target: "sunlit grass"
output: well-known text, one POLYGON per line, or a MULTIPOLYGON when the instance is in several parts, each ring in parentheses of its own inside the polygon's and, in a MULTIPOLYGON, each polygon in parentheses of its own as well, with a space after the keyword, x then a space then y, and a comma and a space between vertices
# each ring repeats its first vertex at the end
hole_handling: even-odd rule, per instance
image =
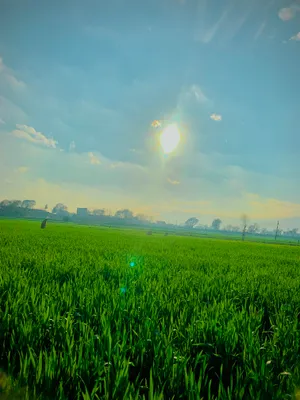
POLYGON ((299 289, 300 285, 299 248, 251 243, 158 235, 155 231, 151 237, 142 232, 49 224, 45 230, 40 230, 40 224, 32 222, 0 221, 0 365, 5 373, 2 383, 3 392, 5 382, 17 382, 21 388, 29 388, 31 398, 52 399, 251 399, 286 399, 295 397, 300 384, 300 328, 299 324, 300 304, 299 289))

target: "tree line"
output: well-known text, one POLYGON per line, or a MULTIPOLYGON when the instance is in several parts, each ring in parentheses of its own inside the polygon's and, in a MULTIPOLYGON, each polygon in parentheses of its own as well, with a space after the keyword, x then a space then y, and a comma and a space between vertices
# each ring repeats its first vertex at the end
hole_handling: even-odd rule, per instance
MULTIPOLYGON (((201 224, 197 217, 191 217, 178 227, 190 229, 196 229, 206 231, 220 231, 241 233, 243 237, 247 234, 256 235, 263 235, 288 236, 297 237, 300 229, 296 228, 285 230, 279 229, 279 221, 277 224, 277 228, 273 230, 269 230, 263 227, 262 228, 256 223, 248 224, 248 217, 244 214, 241 218, 241 226, 235 225, 224 225, 220 218, 215 218, 210 225, 201 224)), ((70 213, 67 206, 62 203, 57 203, 52 209, 50 213, 47 203, 43 209, 35 209, 36 201, 27 199, 25 200, 2 200, 0 203, 0 216, 15 217, 38 216, 44 212, 43 217, 47 216, 52 217, 50 215, 68 222, 71 218, 76 218, 76 214, 70 213)), ((170 224, 163 220, 154 221, 154 219, 141 213, 134 214, 134 212, 128 209, 122 209, 118 210, 114 213, 106 209, 100 209, 87 210, 87 216, 103 219, 105 218, 112 221, 117 220, 125 223, 154 224, 161 227, 174 226, 178 225, 170 224)))

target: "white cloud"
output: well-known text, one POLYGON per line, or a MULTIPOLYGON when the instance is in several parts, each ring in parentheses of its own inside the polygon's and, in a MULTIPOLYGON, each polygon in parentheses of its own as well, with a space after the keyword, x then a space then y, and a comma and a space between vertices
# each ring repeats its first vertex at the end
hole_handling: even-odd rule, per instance
POLYGON ((95 155, 91 152, 88 153, 90 164, 95 165, 100 165, 101 163, 100 159, 95 155))
POLYGON ((254 35, 254 40, 257 40, 262 34, 265 29, 266 25, 266 21, 263 21, 256 32, 255 37, 254 35))
POLYGON ((296 35, 292 36, 289 40, 300 41, 300 33, 299 31, 296 35))
POLYGON ((191 93, 193 93, 195 97, 198 102, 203 103, 208 101, 208 99, 205 95, 202 90, 199 86, 194 84, 195 85, 192 85, 190 89, 191 93))
MULTIPOLYGON (((90 157, 88 153, 49 151, 48 147, 34 146, 27 142, 16 141, 14 137, 10 134, 4 134, 0 136, 0 166, 1 170, 0 179, 0 198, 16 198, 25 196, 24 188, 29 190, 27 186, 36 179, 44 179, 50 183, 57 184, 62 186, 69 185, 75 185, 81 192, 83 187, 88 192, 95 189, 101 192, 105 192, 111 202, 114 198, 121 208, 123 203, 122 199, 127 195, 130 199, 126 200, 128 208, 133 193, 138 193, 138 197, 148 198, 147 185, 148 178, 147 171, 137 164, 109 159, 99 153, 94 151, 92 154, 96 159, 101 160, 101 165, 92 165, 90 162, 90 157), (21 166, 28 166, 30 169, 30 175, 17 173, 17 169, 21 166), (4 182, 5 178, 12 180, 14 183, 9 192, 5 191, 4 182), (113 163, 117 163, 117 167, 113 168, 109 167, 113 163), (138 190, 143 186, 143 190, 138 190), (10 156, 14 153, 14 157, 10 156)), ((33 195, 37 202, 44 194, 35 191, 33 195)), ((72 201, 76 204, 76 195, 72 201)), ((62 197, 60 201, 66 201, 62 197)), ((81 196, 78 191, 77 196, 81 196)), ((141 205, 145 201, 140 201, 141 205)), ((108 204, 109 200, 105 203, 108 204)))
POLYGON ((29 168, 25 166, 21 166, 17 168, 17 172, 18 172, 22 174, 26 173, 27 171, 28 173, 29 168))
POLYGON ((112 163, 109 165, 111 169, 112 168, 119 168, 123 166, 123 163, 121 162, 115 162, 113 163, 112 163))
POLYGON ((216 121, 220 121, 222 120, 222 116, 219 114, 217 114, 213 113, 210 117, 212 120, 216 121))
POLYGON ((295 203, 287 201, 284 201, 273 198, 268 198, 258 195, 260 194, 247 193, 246 197, 249 207, 250 214, 253 218, 262 219, 277 219, 299 217, 300 215, 300 203, 295 203))
POLYGON ((206 96, 200 86, 196 84, 194 84, 188 87, 183 87, 180 93, 179 94, 177 104, 178 102, 178 107, 183 107, 188 104, 191 100, 196 102, 199 103, 208 103, 209 101, 208 97, 206 96))
POLYGON ((69 151, 74 151, 76 147, 76 146, 74 141, 71 141, 69 147, 69 151))
POLYGON ((134 153, 134 155, 139 156, 145 152, 141 149, 136 148, 132 148, 128 150, 130 151, 128 152, 134 153))
POLYGON ((210 99, 205 94, 200 86, 196 84, 186 87, 182 87, 178 95, 176 109, 174 110, 175 114, 179 109, 181 113, 182 112, 188 112, 192 109, 199 108, 199 107, 204 108, 211 107, 212 103, 210 99))
POLYGON ((203 42, 205 43, 209 43, 214 37, 222 25, 224 25, 224 21, 226 20, 228 13, 228 9, 226 9, 220 17, 218 21, 207 31, 202 39, 203 42))
POLYGON ((37 132, 34 128, 26 125, 20 125, 16 124, 17 129, 11 132, 12 134, 13 135, 19 138, 24 139, 30 142, 47 147, 54 148, 56 148, 57 143, 54 139, 50 138, 48 138, 43 134, 41 132, 37 132))
POLYGON ((16 88, 23 88, 26 86, 24 82, 16 78, 13 71, 5 65, 2 58, 0 56, 0 75, 11 87, 16 88))
POLYGON ((167 180, 170 184, 174 185, 178 185, 181 183, 177 180, 173 180, 170 178, 167 179, 167 180))

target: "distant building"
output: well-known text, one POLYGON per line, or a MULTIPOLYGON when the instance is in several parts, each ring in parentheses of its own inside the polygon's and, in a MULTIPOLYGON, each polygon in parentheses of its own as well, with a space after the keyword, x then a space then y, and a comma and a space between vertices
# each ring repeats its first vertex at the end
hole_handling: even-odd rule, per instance
POLYGON ((88 215, 88 209, 86 208, 77 208, 77 216, 83 217, 87 217, 88 215))

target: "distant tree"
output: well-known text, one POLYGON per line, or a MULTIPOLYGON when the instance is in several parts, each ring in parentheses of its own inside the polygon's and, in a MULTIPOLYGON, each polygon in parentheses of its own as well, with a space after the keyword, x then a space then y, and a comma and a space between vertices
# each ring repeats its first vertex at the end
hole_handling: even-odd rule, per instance
POLYGON ((259 232, 259 225, 257 223, 253 223, 255 224, 249 225, 247 232, 248 230, 248 233, 250 233, 254 234, 259 232))
POLYGON ((192 217, 188 219, 185 222, 185 226, 189 228, 193 228, 199 221, 196 217, 192 217))
POLYGON ((133 212, 131 210, 127 209, 121 209, 123 210, 119 210, 115 213, 115 217, 117 218, 124 219, 132 219, 133 217, 133 212))
POLYGON ((140 213, 135 216, 135 217, 138 222, 142 224, 146 224, 149 223, 151 218, 149 217, 147 217, 147 215, 140 213))
POLYGON ((22 205, 22 201, 20 200, 11 200, 10 202, 10 206, 14 207, 18 208, 16 207, 21 207, 22 205))
POLYGON ((212 226, 211 224, 212 229, 216 230, 220 230, 220 227, 222 223, 221 219, 217 218, 218 219, 214 219, 212 222, 212 226))
POLYGON ((63 221, 65 222, 69 222, 70 218, 67 214, 66 216, 63 217, 63 221))
POLYGON ((25 216, 26 212, 26 210, 21 207, 22 203, 22 201, 20 200, 2 200, 0 204, 0 211, 2 215, 7 216, 13 216, 18 217, 25 216))
POLYGON ((4 199, 6 200, 2 200, 0 203, 0 208, 4 208, 3 209, 9 205, 10 204, 10 200, 4 199))
POLYGON ((21 207, 22 203, 22 201, 20 200, 6 200, 6 199, 1 201, 0 206, 3 208, 7 207, 12 208, 16 208, 21 207))
POLYGON ((198 224, 196 224, 198 225, 193 228, 200 230, 201 231, 205 230, 204 231, 208 230, 208 225, 198 224))
POLYGON ((289 229, 285 232, 284 232, 287 236, 291 236, 293 237, 297 236, 298 230, 300 229, 296 228, 292 228, 294 229, 289 229))
POLYGON ((155 222, 157 223, 155 224, 160 225, 166 225, 166 222, 162 220, 160 220, 155 222))
POLYGON ((92 215, 97 216, 101 216, 105 215, 105 209, 95 209, 92 211, 92 215))
POLYGON ((46 204, 44 208, 46 211, 48 208, 48 204, 46 204))
POLYGON ((241 230, 242 229, 238 226, 234 226, 229 224, 230 225, 225 226, 224 230, 228 232, 240 232, 241 230))
POLYGON ((36 201, 34 200, 23 200, 22 205, 23 208, 30 209, 34 208, 36 204, 36 201))
POLYGON ((249 225, 247 231, 247 232, 251 234, 251 233, 255 233, 255 229, 253 224, 251 225, 249 225))
POLYGON ((277 229, 274 231, 272 232, 275 233, 275 238, 278 238, 276 237, 281 236, 287 233, 282 229, 277 229))
POLYGON ((268 231, 267 228, 261 228, 260 234, 261 233, 263 235, 267 235, 268 231))
POLYGON ((57 203, 55 207, 53 208, 52 213, 57 214, 64 214, 68 213, 68 207, 65 205, 61 203, 57 203))

